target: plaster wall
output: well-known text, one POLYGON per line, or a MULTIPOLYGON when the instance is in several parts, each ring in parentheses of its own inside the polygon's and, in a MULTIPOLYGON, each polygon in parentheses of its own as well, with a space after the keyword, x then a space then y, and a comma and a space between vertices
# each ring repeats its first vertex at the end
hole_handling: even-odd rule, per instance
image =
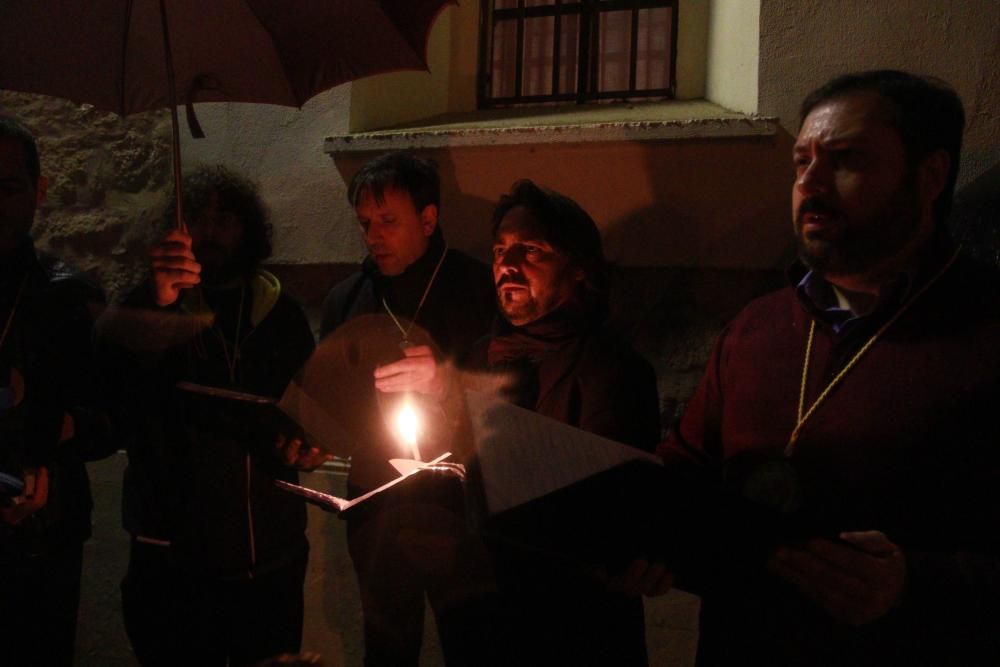
MULTIPOLYGON (((899 67, 932 73, 954 83, 966 102, 969 120, 961 185, 996 166, 1000 152, 1000 5, 992 0, 930 3, 920 0, 822 2, 809 0, 684 0, 681 7, 709 8, 710 16, 701 23, 709 35, 708 96, 726 104, 719 64, 732 61, 732 71, 752 70, 753 34, 759 25, 758 104, 740 87, 754 76, 740 74, 730 105, 777 118, 784 129, 768 147, 745 152, 741 140, 592 144, 589 148, 551 144, 498 150, 457 148, 438 156, 445 164, 460 165, 462 175, 445 182, 445 207, 457 214, 446 222, 458 245, 477 251, 485 246, 478 224, 491 201, 517 177, 534 176, 582 200, 607 229, 613 256, 624 264, 694 265, 759 267, 774 262, 787 245, 788 145, 797 125, 797 104, 808 90, 838 72, 869 67, 899 67), (726 42, 740 42, 747 48, 727 51, 726 42), (721 24, 745 28, 736 35, 721 24)), ((274 262, 292 264, 355 263, 363 255, 352 213, 344 200, 344 179, 354 167, 333 162, 322 150, 323 137, 352 130, 351 114, 373 89, 383 96, 401 94, 398 109, 422 100, 457 108, 470 105, 466 84, 474 75, 475 32, 468 21, 479 14, 476 1, 446 10, 431 37, 430 61, 436 75, 412 72, 376 77, 336 88, 309 101, 302 110, 263 106, 202 104, 197 109, 209 138, 192 141, 182 127, 184 162, 224 162, 260 180, 277 228, 274 262), (448 85, 427 84, 447 70, 448 85), (456 72, 440 63, 464 62, 456 72)), ((55 180, 56 195, 42 212, 38 227, 46 245, 72 253, 89 243, 98 244, 91 255, 126 257, 131 253, 130 224, 152 218, 170 181, 165 141, 170 128, 161 112, 127 120, 43 98, 2 93, 0 110, 26 118, 41 138, 44 167, 55 180)))
POLYGON ((937 76, 952 84, 963 99, 966 109, 967 126, 959 189, 1000 161, 1000 4, 992 0, 954 0, 940 3, 923 0, 794 0, 761 0, 760 23, 759 113, 778 117, 789 134, 797 131, 799 102, 809 91, 830 78, 844 72, 863 69, 896 68, 937 76))
MULTIPOLYGON (((778 152, 784 157, 788 139, 773 136, 722 140, 687 140, 669 144, 653 142, 558 143, 535 145, 479 146, 421 151, 440 165, 443 193, 441 223, 450 244, 486 260, 491 243, 489 220, 495 202, 517 179, 526 178, 574 197, 593 217, 601 229, 608 260, 623 266, 705 266, 727 268, 769 268, 781 260, 787 245, 786 168, 760 170, 760 165, 776 162, 778 152)), ((341 174, 348 181, 372 153, 346 153, 333 156, 341 174)))
POLYGON ((353 262, 363 258, 363 248, 356 232, 353 213, 346 204, 345 185, 328 156, 322 152, 322 139, 327 133, 348 131, 347 109, 353 84, 345 84, 315 97, 306 103, 301 110, 276 106, 236 104, 201 104, 196 110, 207 137, 193 140, 182 123, 182 153, 185 166, 203 163, 223 163, 259 182, 263 199, 270 206, 274 228, 274 263, 320 263, 332 261, 353 262))

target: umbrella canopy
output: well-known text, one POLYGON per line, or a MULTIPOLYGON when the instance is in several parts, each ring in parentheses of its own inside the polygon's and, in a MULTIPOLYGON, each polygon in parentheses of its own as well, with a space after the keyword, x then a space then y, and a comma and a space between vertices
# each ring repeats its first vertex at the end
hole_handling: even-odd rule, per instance
POLYGON ((430 29, 441 10, 455 0, 0 0, 0 88, 62 97, 121 115, 168 107, 172 113, 175 193, 178 227, 183 226, 180 186, 180 152, 176 106, 184 102, 193 135, 202 136, 191 105, 197 101, 226 101, 274 104, 299 107, 314 95, 339 84, 373 74, 402 69, 426 69, 426 46, 430 29))
MULTIPOLYGON (((165 0, 175 79, 174 96, 178 103, 193 101, 233 101, 299 106, 318 93, 344 82, 374 74, 401 69, 426 69, 426 41, 436 16, 451 0, 165 0)), ((167 107, 173 104, 167 78, 160 0, 3 0, 0 4, 0 89, 54 95, 123 115, 167 107)))

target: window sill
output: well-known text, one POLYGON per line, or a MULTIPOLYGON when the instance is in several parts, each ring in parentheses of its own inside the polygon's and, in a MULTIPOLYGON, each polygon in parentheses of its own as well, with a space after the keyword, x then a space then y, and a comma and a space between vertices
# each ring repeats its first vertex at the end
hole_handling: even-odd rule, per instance
POLYGON ((597 105, 583 108, 543 107, 486 110, 470 114, 448 115, 436 118, 433 123, 375 131, 334 135, 325 138, 324 151, 328 154, 351 152, 380 152, 397 149, 427 149, 478 146, 566 143, 666 141, 764 136, 777 134, 778 119, 769 117, 747 116, 702 100, 635 104, 597 105))

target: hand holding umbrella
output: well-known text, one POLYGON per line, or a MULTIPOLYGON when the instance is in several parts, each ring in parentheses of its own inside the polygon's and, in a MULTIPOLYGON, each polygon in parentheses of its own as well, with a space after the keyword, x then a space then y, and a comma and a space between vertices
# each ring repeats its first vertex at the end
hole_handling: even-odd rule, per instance
POLYGON ((162 307, 169 306, 177 301, 181 289, 191 288, 200 283, 201 266, 196 260, 192 248, 192 238, 185 229, 173 229, 158 243, 151 248, 149 252, 152 262, 152 277, 156 303, 162 307))

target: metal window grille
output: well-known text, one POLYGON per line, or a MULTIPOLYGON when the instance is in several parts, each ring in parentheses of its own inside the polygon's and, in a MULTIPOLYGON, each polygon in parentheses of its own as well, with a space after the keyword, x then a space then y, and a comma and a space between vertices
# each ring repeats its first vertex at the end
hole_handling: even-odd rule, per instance
POLYGON ((673 97, 675 90, 677 28, 677 0, 482 0, 478 104, 483 108, 523 104, 564 103, 673 97))

